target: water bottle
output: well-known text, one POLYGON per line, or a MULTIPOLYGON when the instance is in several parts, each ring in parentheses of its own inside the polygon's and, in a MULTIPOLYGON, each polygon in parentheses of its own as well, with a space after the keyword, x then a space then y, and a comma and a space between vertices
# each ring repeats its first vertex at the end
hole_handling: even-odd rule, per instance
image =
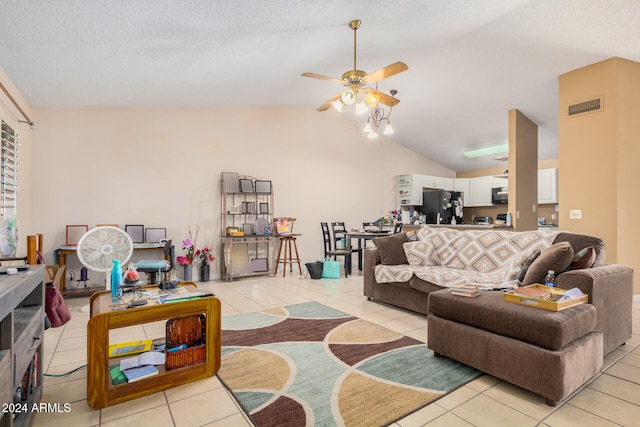
POLYGON ((555 280, 555 275, 553 270, 548 270, 548 273, 545 279, 545 285, 549 287, 556 287, 555 280))
POLYGON ((511 213, 509 212, 507 212, 506 215, 506 220, 505 218, 506 226, 508 226, 508 227, 512 225, 511 213))
POLYGON ((123 278, 123 273, 121 268, 121 264, 119 260, 112 260, 113 264, 111 275, 111 284, 112 302, 115 303, 122 297, 123 291, 121 287, 123 278))

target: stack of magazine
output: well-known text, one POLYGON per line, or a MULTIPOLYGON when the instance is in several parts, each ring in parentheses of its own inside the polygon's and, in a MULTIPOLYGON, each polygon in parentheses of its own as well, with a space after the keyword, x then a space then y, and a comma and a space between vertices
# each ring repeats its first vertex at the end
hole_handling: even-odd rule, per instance
POLYGON ((480 292, 477 286, 463 285, 465 286, 454 287, 450 288, 450 293, 453 295, 468 297, 474 298, 480 295, 480 292))

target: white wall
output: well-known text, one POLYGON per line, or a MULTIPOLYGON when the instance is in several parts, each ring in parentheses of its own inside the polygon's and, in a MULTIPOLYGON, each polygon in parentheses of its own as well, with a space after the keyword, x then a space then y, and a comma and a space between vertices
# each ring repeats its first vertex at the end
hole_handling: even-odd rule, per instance
MULTIPOLYGON (((296 217, 295 231, 303 234, 297 243, 304 262, 322 258, 321 221, 345 221, 348 228, 379 218, 383 212, 396 208, 395 176, 404 173, 456 176, 454 172, 423 157, 386 138, 368 139, 350 120, 334 111, 321 113, 311 109, 269 109, 79 109, 75 110, 35 109, 34 114, 38 127, 33 133, 33 230, 45 234, 45 252, 50 262, 54 249, 65 242, 65 225, 70 224, 87 224, 92 228, 98 223, 143 224, 147 227, 166 227, 177 246, 184 235, 185 226, 200 224, 200 247, 208 239, 220 253, 220 177, 223 170, 273 181, 275 215, 296 217)), ((212 274, 218 277, 220 269, 217 264, 212 274)))

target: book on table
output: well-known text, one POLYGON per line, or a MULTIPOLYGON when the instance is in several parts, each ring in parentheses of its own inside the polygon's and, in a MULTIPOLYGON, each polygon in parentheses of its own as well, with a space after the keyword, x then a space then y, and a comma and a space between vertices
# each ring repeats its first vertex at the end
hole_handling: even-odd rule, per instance
POLYGON ((140 367, 147 365, 161 365, 165 363, 165 353, 154 351, 156 352, 147 352, 130 358, 122 359, 120 362, 120 369, 123 371, 133 368, 140 367))
POLYGON ((476 297, 480 295, 480 292, 477 286, 473 286, 465 285, 464 286, 454 287, 450 288, 450 293, 453 295, 468 297, 476 297))
POLYGON ((127 355, 131 355, 146 352, 150 350, 153 342, 151 339, 145 340, 132 341, 119 343, 109 344, 109 358, 119 357, 127 355))
POLYGON ((134 382, 158 374, 159 370, 153 364, 144 366, 128 369, 122 371, 126 377, 128 382, 134 382))
POLYGON ((533 299, 548 300, 550 299, 552 295, 551 291, 545 289, 541 289, 534 287, 521 287, 513 290, 513 294, 517 296, 533 299))

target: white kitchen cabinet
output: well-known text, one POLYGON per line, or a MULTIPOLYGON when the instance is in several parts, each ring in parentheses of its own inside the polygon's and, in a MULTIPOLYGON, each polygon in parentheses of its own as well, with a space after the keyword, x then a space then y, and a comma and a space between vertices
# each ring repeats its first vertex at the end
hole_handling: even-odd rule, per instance
POLYGON ((508 178, 493 176, 492 179, 492 187, 495 188, 501 188, 508 187, 508 178))
POLYGON ((469 193, 468 197, 465 197, 467 207, 492 206, 492 193, 491 191, 493 183, 493 177, 489 176, 482 177, 469 178, 469 193))
POLYGON ((413 174, 405 174, 397 176, 397 198, 399 206, 422 206, 422 176, 413 174))
POLYGON ((463 201, 466 207, 467 203, 468 205, 468 200, 470 189, 469 178, 456 178, 454 181, 454 185, 453 190, 457 192, 462 192, 463 194, 463 201))
POLYGON ((549 169, 542 169, 538 170, 538 204, 551 204, 558 203, 557 188, 557 178, 558 168, 551 168, 549 169))

